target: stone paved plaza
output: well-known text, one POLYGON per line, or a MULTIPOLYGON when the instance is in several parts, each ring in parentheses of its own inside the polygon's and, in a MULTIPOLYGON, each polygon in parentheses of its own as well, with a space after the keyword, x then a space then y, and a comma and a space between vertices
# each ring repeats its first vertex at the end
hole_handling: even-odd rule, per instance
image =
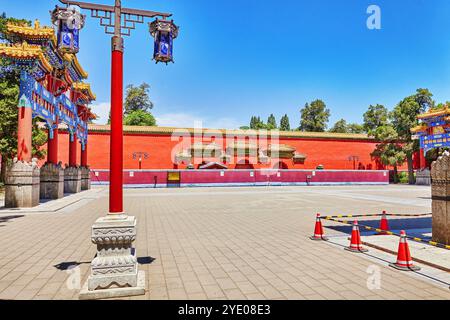
MULTIPOLYGON (((386 263, 368 259, 364 255, 350 253, 335 245, 309 240, 314 228, 315 213, 320 211, 323 215, 377 213, 383 210, 398 213, 430 213, 430 187, 402 186, 350 186, 346 187, 269 187, 247 188, 149 189, 126 189, 125 194, 126 213, 138 217, 138 237, 135 243, 140 263, 140 270, 146 270, 147 294, 136 299, 450 299, 448 287, 422 276, 401 272, 388 267, 386 263), (381 290, 369 290, 367 286, 367 268, 374 264, 381 268, 381 290)), ((0 210, 0 299, 78 299, 79 287, 87 280, 90 262, 97 251, 90 240, 91 226, 98 217, 106 214, 108 205, 108 189, 102 187, 44 205, 32 210, 0 210)), ((326 228, 328 235, 344 236, 340 231, 326 228)))

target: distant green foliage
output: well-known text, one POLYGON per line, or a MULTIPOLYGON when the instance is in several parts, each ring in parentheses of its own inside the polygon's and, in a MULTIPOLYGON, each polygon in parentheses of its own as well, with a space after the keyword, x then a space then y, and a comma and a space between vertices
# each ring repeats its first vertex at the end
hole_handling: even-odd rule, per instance
POLYGON ((318 99, 314 101, 309 104, 307 103, 303 109, 301 109, 301 120, 299 130, 306 132, 325 132, 326 130, 330 115, 330 111, 326 105, 323 101, 318 99))
POLYGON ((370 105, 367 112, 363 116, 364 121, 363 125, 364 129, 369 135, 373 136, 377 128, 384 126, 388 124, 388 112, 387 108, 379 104, 374 105, 370 105))
POLYGON ((286 113, 281 119, 280 122, 280 130, 283 131, 289 131, 291 130, 289 117, 288 116, 286 113))
POLYGON ((348 127, 347 123, 345 119, 339 119, 329 131, 333 133, 347 133, 348 131, 348 127))
POLYGON ((133 126, 156 126, 156 121, 154 117, 150 112, 142 110, 135 110, 126 115, 124 119, 124 125, 133 126))
POLYGON ((277 127, 277 122, 275 117, 272 113, 268 118, 267 123, 267 127, 271 129, 276 129, 277 127))
POLYGON ((126 88, 126 96, 124 104, 124 115, 127 115, 133 112, 138 110, 147 111, 152 110, 154 106, 150 99, 149 95, 149 91, 150 87, 147 83, 143 83, 139 86, 129 85, 126 88))

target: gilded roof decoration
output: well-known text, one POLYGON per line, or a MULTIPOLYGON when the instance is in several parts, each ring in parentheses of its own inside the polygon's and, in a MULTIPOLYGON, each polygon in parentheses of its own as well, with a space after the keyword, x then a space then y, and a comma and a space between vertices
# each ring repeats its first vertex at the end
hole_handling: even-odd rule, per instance
POLYGON ((75 91, 80 91, 84 94, 91 100, 96 100, 96 95, 92 92, 91 87, 89 83, 77 82, 78 83, 73 83, 73 85, 72 86, 75 91))
POLYGON ((0 43, 0 55, 4 57, 20 60, 35 60, 35 59, 40 61, 42 66, 46 69, 47 72, 50 72, 54 69, 45 56, 43 52, 41 47, 37 45, 30 45, 24 41, 20 44, 15 44, 11 45, 2 43, 0 43))
POLYGON ((439 109, 431 109, 427 112, 418 116, 417 118, 420 119, 424 119, 431 118, 435 117, 446 116, 450 115, 450 109, 446 106, 445 108, 439 109))
POLYGON ((41 27, 39 20, 35 20, 34 26, 30 26, 27 24, 19 24, 9 23, 6 25, 6 29, 7 33, 11 34, 18 35, 26 39, 34 40, 41 39, 47 39, 56 42, 56 38, 54 29, 50 27, 41 27))

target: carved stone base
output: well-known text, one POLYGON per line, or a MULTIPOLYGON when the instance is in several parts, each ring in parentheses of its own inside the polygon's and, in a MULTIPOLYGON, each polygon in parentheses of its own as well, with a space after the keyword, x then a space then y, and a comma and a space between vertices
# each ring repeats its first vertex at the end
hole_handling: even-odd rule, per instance
POLYGON ((64 169, 59 165, 55 165, 50 163, 46 163, 40 170, 40 199, 59 199, 64 197, 64 169))
POLYGON ((431 172, 432 180, 432 231, 433 241, 447 245, 450 244, 450 154, 446 152, 433 163, 431 172))
POLYGON ((40 171, 37 165, 37 159, 33 159, 32 163, 27 163, 14 159, 13 164, 6 169, 5 186, 5 208, 28 208, 38 206, 39 204, 40 174, 40 171))
POLYGON ((97 245, 97 255, 91 264, 91 274, 88 279, 87 289, 91 293, 100 293, 105 291, 114 289, 133 288, 138 290, 129 290, 129 292, 137 292, 144 293, 138 283, 138 264, 135 250, 131 247, 136 238, 136 225, 137 221, 135 217, 123 215, 107 215, 109 216, 98 219, 92 227, 92 242, 97 245))
POLYGON ((431 185, 431 173, 429 169, 422 169, 424 170, 417 171, 416 174, 416 185, 427 185, 427 186, 431 185))
POLYGON ((88 167, 81 167, 81 190, 89 190, 91 189, 91 185, 90 170, 88 167))
POLYGON ((106 299, 126 297, 145 295, 146 284, 145 283, 145 271, 139 271, 138 274, 137 286, 135 287, 118 288, 108 289, 101 290, 89 291, 88 286, 88 281, 86 281, 83 287, 80 292, 79 297, 80 300, 89 300, 106 299))
POLYGON ((66 167, 64 170, 64 193, 77 193, 81 192, 81 169, 77 167, 66 167))

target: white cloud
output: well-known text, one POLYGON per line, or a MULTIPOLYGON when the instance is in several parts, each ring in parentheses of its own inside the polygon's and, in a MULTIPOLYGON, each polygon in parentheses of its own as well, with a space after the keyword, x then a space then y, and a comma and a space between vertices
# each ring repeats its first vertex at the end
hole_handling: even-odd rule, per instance
POLYGON ((95 113, 98 117, 98 119, 94 121, 94 123, 99 124, 107 124, 109 116, 110 108, 110 103, 108 102, 102 102, 100 103, 91 105, 91 108, 94 114, 95 113))

